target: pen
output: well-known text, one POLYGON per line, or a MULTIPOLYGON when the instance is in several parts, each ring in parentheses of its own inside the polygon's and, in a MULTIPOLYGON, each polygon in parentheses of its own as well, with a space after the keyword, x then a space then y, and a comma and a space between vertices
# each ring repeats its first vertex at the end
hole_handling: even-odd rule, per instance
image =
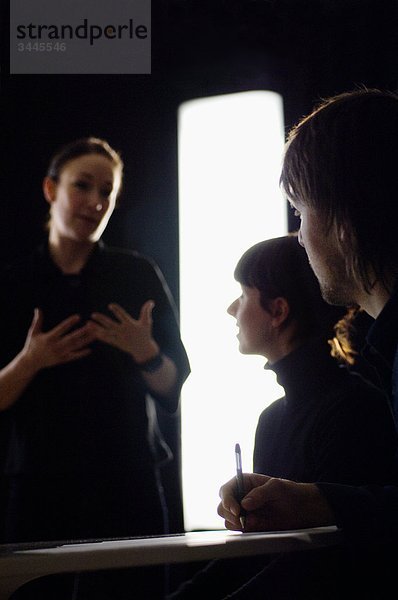
MULTIPOLYGON (((235 448, 236 470, 237 488, 238 500, 240 504, 240 502, 244 496, 244 489, 242 469, 241 450, 239 443, 235 443, 235 448)), ((245 519, 246 511, 241 508, 240 517, 240 522, 243 530, 245 527, 245 519)))

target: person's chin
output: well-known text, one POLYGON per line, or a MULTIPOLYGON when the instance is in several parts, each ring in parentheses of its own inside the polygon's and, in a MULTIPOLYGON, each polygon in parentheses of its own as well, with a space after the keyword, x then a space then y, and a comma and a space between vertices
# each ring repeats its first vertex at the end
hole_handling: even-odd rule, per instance
POLYGON ((324 301, 331 305, 338 306, 347 306, 356 302, 348 295, 350 294, 345 293, 341 290, 334 288, 326 286, 321 286, 322 297, 324 301))
POLYGON ((239 350, 241 354, 250 354, 250 352, 246 346, 244 344, 240 343, 239 346, 239 350))

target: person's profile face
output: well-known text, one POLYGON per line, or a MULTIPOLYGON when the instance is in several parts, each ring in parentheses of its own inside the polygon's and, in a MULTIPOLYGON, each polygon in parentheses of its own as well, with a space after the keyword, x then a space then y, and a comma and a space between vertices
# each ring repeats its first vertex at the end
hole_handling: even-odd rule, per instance
POLYGON ((271 315, 261 306, 260 299, 260 293, 257 288, 241 285, 242 293, 228 308, 227 312, 236 319, 236 323, 239 330, 237 336, 239 343, 239 349, 242 354, 254 354, 266 356, 267 337, 269 337, 271 315))
POLYGON ((344 250, 341 242, 336 234, 334 227, 327 227, 324 218, 313 208, 300 202, 294 201, 292 205, 295 210, 295 214, 300 217, 300 228, 298 234, 298 241, 305 249, 311 266, 318 280, 324 300, 331 304, 346 306, 357 302, 356 296, 357 292, 354 288, 352 280, 348 278, 344 250))
POLYGON ((64 165, 57 182, 52 182, 45 197, 51 206, 50 232, 79 241, 96 242, 103 232, 115 207, 117 194, 120 184, 120 171, 107 157, 97 154, 87 154, 71 160, 64 165))

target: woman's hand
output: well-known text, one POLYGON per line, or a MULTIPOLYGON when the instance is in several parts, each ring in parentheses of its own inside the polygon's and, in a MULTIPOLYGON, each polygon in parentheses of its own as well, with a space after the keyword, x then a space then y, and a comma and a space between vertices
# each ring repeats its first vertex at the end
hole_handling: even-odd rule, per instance
MULTIPOLYGON (((335 519, 331 508, 314 483, 299 483, 284 479, 275 478, 253 473, 244 475, 244 487, 246 494, 241 502, 241 507, 246 510, 245 523, 245 531, 273 531, 308 528, 335 524, 335 519)), ((233 530, 242 530, 239 518, 240 506, 236 498, 236 478, 234 478, 221 487, 220 492, 221 502, 218 507, 218 513, 225 521, 225 528, 233 530)))
POLYGON ((69 331, 80 321, 79 315, 72 315, 47 332, 42 332, 43 318, 42 310, 35 308, 34 315, 21 355, 26 364, 31 364, 38 371, 44 368, 74 361, 87 356, 91 351, 87 346, 95 339, 87 324, 73 331, 69 331))
POLYGON ((72 315, 47 332, 42 332, 43 318, 42 311, 36 307, 32 322, 28 331, 23 349, 18 353, 12 361, 0 370, 0 411, 10 408, 18 399, 30 383, 41 369, 74 361, 87 356, 91 351, 88 345, 95 339, 87 324, 80 328, 72 331, 70 330, 79 322, 80 316, 72 315))
POLYGON ((139 318, 135 319, 124 309, 120 305, 113 303, 109 304, 109 309, 115 317, 115 320, 101 313, 96 312, 91 315, 90 327, 96 339, 109 344, 131 355, 138 364, 148 361, 159 353, 159 347, 152 336, 152 311, 154 307, 154 301, 148 300, 141 308, 139 318))

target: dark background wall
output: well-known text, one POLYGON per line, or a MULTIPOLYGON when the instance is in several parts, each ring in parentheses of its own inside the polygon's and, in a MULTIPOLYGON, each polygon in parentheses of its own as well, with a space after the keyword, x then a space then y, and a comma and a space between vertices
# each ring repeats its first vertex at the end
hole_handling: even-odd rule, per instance
MULTIPOLYGON (((91 134, 105 138, 122 153, 126 167, 124 190, 121 206, 113 217, 104 237, 111 244, 137 249, 152 256, 161 267, 178 303, 177 108, 182 101, 196 97, 254 89, 270 89, 283 94, 287 129, 322 97, 364 85, 396 90, 398 80, 398 0, 152 0, 152 75, 8 75, 6 60, 2 74, 1 144, 2 148, 2 188, 0 231, 0 262, 7 262, 17 254, 26 253, 43 235, 42 223, 47 210, 40 188, 49 158, 58 146, 77 137, 91 134)), ((178 469, 171 465, 165 475, 167 493, 173 506, 172 529, 181 529, 182 523, 178 469)), ((179 420, 161 416, 162 425, 179 462, 179 420)), ((297 224, 290 215, 289 228, 294 230, 297 224)))

